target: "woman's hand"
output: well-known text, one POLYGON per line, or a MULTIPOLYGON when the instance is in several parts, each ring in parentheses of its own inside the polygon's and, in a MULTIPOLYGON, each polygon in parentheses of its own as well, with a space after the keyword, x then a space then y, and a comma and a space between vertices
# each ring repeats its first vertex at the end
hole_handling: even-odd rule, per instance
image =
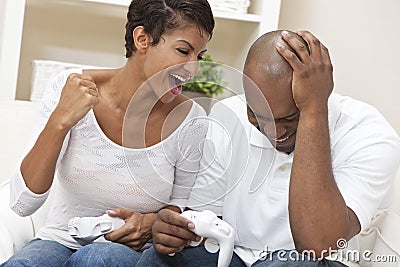
POLYGON ((91 108, 98 104, 99 100, 98 96, 99 96, 96 84, 95 85, 94 81, 91 76, 73 73, 69 75, 63 88, 59 102, 57 106, 52 115, 52 118, 56 117, 56 121, 60 123, 62 127, 68 130, 73 127, 76 123, 84 117, 91 108))
POLYGON ((120 243, 130 247, 135 250, 139 250, 151 239, 152 235, 152 227, 156 217, 156 213, 143 214, 127 209, 123 209, 119 208, 107 213, 112 217, 119 217, 125 221, 125 225, 118 229, 104 236, 109 241, 120 243))

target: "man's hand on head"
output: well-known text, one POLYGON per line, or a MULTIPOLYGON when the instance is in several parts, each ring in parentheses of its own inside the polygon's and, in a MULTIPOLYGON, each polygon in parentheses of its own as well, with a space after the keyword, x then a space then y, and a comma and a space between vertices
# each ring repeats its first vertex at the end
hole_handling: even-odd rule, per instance
POLYGON ((316 112, 322 110, 327 111, 327 101, 333 89, 333 69, 328 50, 314 35, 307 31, 298 31, 297 35, 283 30, 282 37, 296 53, 294 53, 287 47, 279 42, 276 46, 277 50, 286 60, 293 69, 293 75, 292 88, 294 101, 301 112, 305 111, 316 112), (304 39, 306 43, 302 42, 298 36, 304 39))
POLYGON ((280 35, 285 42, 278 42, 275 47, 282 57, 289 63, 293 70, 292 88, 293 98, 300 112, 300 117, 297 127, 295 148, 289 186, 289 216, 290 226, 295 246, 298 251, 311 250, 320 253, 329 248, 335 248, 337 240, 344 238, 348 240, 360 231, 360 225, 356 214, 348 207, 336 183, 332 167, 328 114, 328 99, 333 89, 333 69, 327 48, 313 35, 306 31, 300 31, 296 33, 284 31, 280 35))

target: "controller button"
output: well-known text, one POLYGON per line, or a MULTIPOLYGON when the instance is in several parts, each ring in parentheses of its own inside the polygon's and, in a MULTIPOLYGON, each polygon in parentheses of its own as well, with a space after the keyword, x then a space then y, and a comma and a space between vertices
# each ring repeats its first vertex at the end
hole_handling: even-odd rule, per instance
POLYGON ((205 242, 204 247, 205 245, 206 250, 211 253, 216 253, 219 249, 220 248, 217 240, 216 240, 212 238, 208 238, 205 242))
POLYGON ((220 226, 223 228, 219 228, 218 231, 218 232, 224 234, 225 236, 229 236, 231 234, 231 230, 228 228, 220 226))
POLYGON ((203 241, 203 237, 199 237, 201 238, 200 241, 196 242, 197 241, 192 241, 190 242, 190 246, 195 247, 199 245, 201 245, 199 244, 203 241))

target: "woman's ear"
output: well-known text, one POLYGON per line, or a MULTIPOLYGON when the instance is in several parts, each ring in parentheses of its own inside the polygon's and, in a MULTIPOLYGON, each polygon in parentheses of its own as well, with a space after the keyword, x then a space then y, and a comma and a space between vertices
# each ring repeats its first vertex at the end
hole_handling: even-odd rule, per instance
POLYGON ((150 45, 151 44, 151 40, 150 36, 146 33, 143 26, 137 26, 133 31, 133 36, 134 44, 138 52, 145 52, 150 45))

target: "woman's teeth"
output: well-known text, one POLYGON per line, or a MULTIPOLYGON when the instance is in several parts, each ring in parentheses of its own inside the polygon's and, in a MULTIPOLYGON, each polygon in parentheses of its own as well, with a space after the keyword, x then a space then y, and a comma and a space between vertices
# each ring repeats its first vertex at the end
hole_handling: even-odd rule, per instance
POLYGON ((185 78, 176 74, 172 74, 170 75, 177 79, 181 81, 181 82, 185 82, 189 79, 187 78, 185 78))

